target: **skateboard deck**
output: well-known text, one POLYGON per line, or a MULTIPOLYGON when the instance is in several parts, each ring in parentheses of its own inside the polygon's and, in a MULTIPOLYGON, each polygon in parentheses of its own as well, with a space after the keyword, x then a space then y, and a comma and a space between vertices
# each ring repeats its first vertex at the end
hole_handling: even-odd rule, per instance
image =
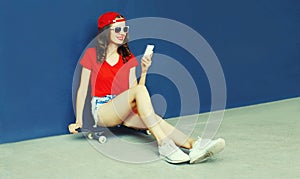
POLYGON ((96 140, 100 143, 102 144, 107 142, 107 136, 110 132, 109 131, 127 130, 133 131, 138 133, 142 133, 146 135, 151 135, 151 133, 147 130, 136 129, 124 126, 125 125, 119 125, 115 127, 105 128, 91 128, 89 129, 85 128, 77 129, 78 132, 83 133, 83 135, 87 137, 88 139, 92 140, 96 140))

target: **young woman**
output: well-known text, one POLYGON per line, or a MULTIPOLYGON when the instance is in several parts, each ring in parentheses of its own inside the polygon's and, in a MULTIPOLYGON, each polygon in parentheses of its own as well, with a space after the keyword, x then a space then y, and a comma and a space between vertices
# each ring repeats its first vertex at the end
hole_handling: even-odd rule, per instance
POLYGON ((76 129, 82 128, 82 121, 83 111, 89 83, 91 84, 92 90, 92 113, 95 120, 99 126, 112 127, 121 124, 129 127, 141 129, 148 129, 153 135, 157 141, 160 156, 170 163, 179 163, 188 162, 193 163, 202 162, 206 160, 214 154, 219 152, 225 147, 225 141, 222 139, 212 140, 203 148, 199 147, 201 139, 196 140, 191 138, 172 126, 155 113, 153 109, 149 94, 145 86, 146 74, 151 64, 152 55, 144 56, 141 61, 141 77, 138 83, 136 76, 136 67, 138 63, 134 56, 128 48, 128 38, 127 34, 130 28, 126 25, 126 19, 118 13, 114 12, 107 12, 99 17, 98 22, 99 33, 97 37, 97 42, 93 48, 88 48, 80 61, 82 68, 80 83, 77 94, 76 105, 76 123, 68 125, 70 133, 77 133, 76 129), (183 152, 178 146, 185 148, 190 149, 189 155, 183 152))

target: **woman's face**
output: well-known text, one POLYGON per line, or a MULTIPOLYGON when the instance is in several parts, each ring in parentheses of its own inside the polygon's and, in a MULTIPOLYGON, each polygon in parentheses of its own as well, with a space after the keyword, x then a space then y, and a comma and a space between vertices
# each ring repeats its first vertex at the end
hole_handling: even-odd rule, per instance
POLYGON ((110 39, 111 43, 117 44, 118 45, 122 45, 128 32, 129 28, 128 25, 127 27, 125 21, 121 22, 117 22, 113 24, 112 25, 110 28, 111 32, 110 30, 110 39))

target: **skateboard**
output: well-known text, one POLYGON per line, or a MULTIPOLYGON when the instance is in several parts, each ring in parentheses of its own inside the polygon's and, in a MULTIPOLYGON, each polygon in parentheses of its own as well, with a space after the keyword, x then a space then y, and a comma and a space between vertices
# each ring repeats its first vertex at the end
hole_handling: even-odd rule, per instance
POLYGON ((119 125, 115 127, 99 129, 99 128, 88 129, 80 128, 82 129, 77 129, 77 131, 82 133, 90 140, 96 140, 100 143, 103 144, 107 142, 107 138, 105 134, 108 131, 126 130, 129 130, 140 133, 147 135, 151 135, 150 131, 149 130, 145 130, 130 128, 123 125, 119 125))
POLYGON ((106 142, 107 140, 107 138, 102 134, 105 132, 89 132, 87 135, 88 139, 92 140, 93 139, 98 140, 98 142, 102 144, 106 142))
POLYGON ((98 142, 102 144, 106 142, 107 140, 106 136, 103 134, 105 134, 105 130, 100 131, 100 130, 97 131, 96 129, 90 130, 92 129, 77 129, 77 131, 83 133, 85 137, 86 136, 89 140, 97 140, 98 142))

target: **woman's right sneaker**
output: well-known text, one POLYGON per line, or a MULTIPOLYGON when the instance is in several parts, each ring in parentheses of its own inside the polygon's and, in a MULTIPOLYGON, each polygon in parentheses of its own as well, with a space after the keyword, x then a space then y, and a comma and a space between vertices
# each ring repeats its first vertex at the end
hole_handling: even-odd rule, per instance
POLYGON ((190 158, 190 163, 198 163, 206 161, 207 159, 220 152, 224 149, 225 145, 225 140, 221 138, 215 139, 217 140, 205 139, 208 141, 205 141, 206 144, 203 148, 200 144, 202 139, 198 139, 194 144, 189 154, 190 158))
POLYGON ((169 139, 165 139, 161 142, 163 143, 159 146, 158 146, 160 157, 164 159, 166 161, 173 164, 176 164, 188 162, 190 159, 189 155, 188 155, 182 151, 179 147, 176 146, 173 140, 169 139))

